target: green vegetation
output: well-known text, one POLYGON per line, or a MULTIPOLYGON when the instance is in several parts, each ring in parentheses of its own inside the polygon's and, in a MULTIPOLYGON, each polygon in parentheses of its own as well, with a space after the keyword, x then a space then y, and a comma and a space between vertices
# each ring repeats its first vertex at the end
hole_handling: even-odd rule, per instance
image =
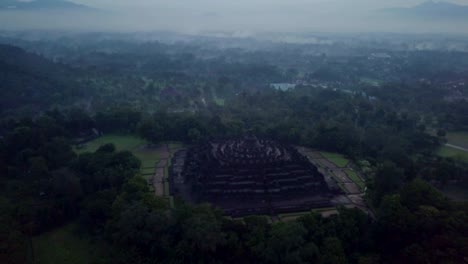
POLYGON ((125 151, 123 150, 132 151, 136 151, 138 147, 141 147, 147 143, 147 141, 141 138, 135 136, 129 135, 104 135, 84 144, 83 148, 75 148, 77 153, 92 152, 96 151, 100 146, 111 143, 115 146, 117 151, 125 151))
POLYGON ((450 147, 448 146, 443 146, 438 149, 437 154, 442 157, 449 157, 465 161, 466 162, 468 162, 468 152, 450 147))
POLYGON ((298 212, 289 213, 281 214, 277 215, 281 218, 290 217, 297 217, 309 214, 312 212, 309 209, 308 211, 298 212))
POLYGON ((222 98, 215 97, 214 100, 216 104, 220 106, 224 106, 225 104, 225 99, 220 99, 222 98))
MULTIPOLYGON (((104 255, 118 256, 117 263, 463 263, 467 258, 468 208, 465 204, 449 200, 431 186, 449 186, 443 191, 461 201, 466 195, 468 169, 466 152, 440 146, 439 140, 445 130, 466 131, 447 134, 449 143, 466 147, 468 121, 467 86, 459 81, 468 67, 468 52, 405 49, 402 42, 392 47, 392 42, 370 41, 365 48, 343 41, 329 49, 319 45, 294 45, 269 43, 267 51, 259 49, 229 48, 217 49, 226 41, 233 47, 232 39, 187 43, 147 42, 133 34, 128 40, 125 33, 118 36, 70 34, 65 41, 56 41, 60 34, 37 34, 32 38, 25 32, 5 35, 4 41, 17 43, 29 51, 7 45, 0 45, 0 110, 2 117, 0 122, 0 263, 23 263, 18 256, 27 256, 28 234, 37 234, 33 242, 37 263, 114 263, 104 255), (223 216, 223 212, 208 205, 196 205, 177 201, 178 197, 156 197, 148 181, 156 162, 167 152, 166 148, 145 148, 147 143, 176 142, 199 143, 211 138, 239 137, 248 133, 290 144, 324 150, 323 156, 338 166, 346 168, 347 160, 365 160, 370 183, 366 199, 374 217, 359 209, 337 208, 338 215, 326 217, 316 213, 301 212, 281 217, 292 221, 273 222, 267 217, 248 216, 239 222, 223 216), (284 81, 302 83, 294 89, 279 91, 266 87, 270 83, 284 81), (105 135, 74 151, 70 143, 92 137, 96 129, 105 135), (368 60, 368 55, 378 49, 389 53, 391 59, 368 60), (62 226, 71 222, 79 227, 80 233, 74 233, 72 225, 62 226), (104 239, 105 247, 92 241, 104 239), (461 157, 452 160, 443 156, 461 157)), ((348 170, 349 177, 359 184, 358 177, 348 170)), ((170 152, 180 146, 170 143, 170 152)))
POLYGON ((103 245, 93 241, 89 238, 87 234, 79 233, 75 230, 78 226, 75 224, 69 224, 55 229, 49 232, 44 233, 39 236, 33 238, 34 255, 36 262, 34 263, 43 264, 58 264, 62 263, 77 264, 81 264, 98 263, 103 260, 108 258, 104 249, 103 245))
POLYGON ((302 216, 308 215, 312 212, 319 213, 336 210, 336 208, 334 207, 328 207, 324 208, 318 208, 307 211, 299 212, 287 213, 283 214, 279 214, 278 217, 282 220, 287 221, 294 220, 302 216))
POLYGON ((349 160, 345 158, 342 154, 336 153, 326 152, 322 151, 321 154, 322 155, 331 162, 335 164, 336 166, 341 167, 341 168, 346 166, 349 162, 349 160))
POLYGON ((149 171, 149 168, 153 167, 153 171, 154 173, 154 168, 159 159, 159 152, 155 149, 140 149, 142 148, 135 150, 131 152, 141 161, 143 169, 144 168, 146 168, 145 171, 149 171))
POLYGON ((365 78, 360 78, 360 81, 364 84, 366 84, 372 86, 378 86, 382 84, 382 81, 380 80, 370 78, 366 78, 364 77, 365 78))
POLYGON ((448 132, 446 135, 447 140, 449 144, 450 144, 468 149, 468 132, 448 132))
MULTIPOLYGON (((109 134, 97 138, 91 141, 86 143, 84 147, 79 149, 75 148, 76 153, 92 152, 96 151, 100 146, 107 144, 114 144, 117 151, 130 151, 141 161, 142 165, 141 173, 144 175, 154 173, 154 168, 159 159, 159 150, 155 147, 149 148, 147 147, 148 141, 136 136, 130 135, 115 135, 109 134)), ((170 143, 171 148, 175 148, 183 146, 179 143, 170 143)))
POLYGON ((348 169, 345 170, 345 171, 347 175, 352 181, 358 185, 361 190, 364 190, 365 188, 365 183, 363 181, 354 170, 348 169))

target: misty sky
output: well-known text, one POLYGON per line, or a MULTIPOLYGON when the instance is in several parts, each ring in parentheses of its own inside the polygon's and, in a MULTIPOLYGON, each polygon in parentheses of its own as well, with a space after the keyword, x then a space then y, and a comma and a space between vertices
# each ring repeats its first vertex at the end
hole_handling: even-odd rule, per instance
MULTIPOLYGON (((381 19, 375 10, 390 7, 410 7, 426 1, 422 0, 73 0, 73 2, 88 5, 103 10, 110 11, 105 14, 82 15, 74 17, 56 13, 46 15, 32 14, 19 18, 18 14, 0 15, 0 22, 5 27, 25 27, 29 25, 47 28, 71 28, 93 30, 100 30, 104 29, 125 31, 168 30, 189 33, 195 33, 215 31, 224 31, 239 32, 246 35, 257 32, 367 32, 371 31, 400 32, 448 32, 452 31, 468 33, 468 26, 433 23, 427 21, 409 24, 398 21, 386 21, 381 19)), ((449 2, 468 5, 468 0, 450 0, 449 2)))
MULTIPOLYGON (((227 0, 143 0, 75 0, 73 2, 85 4, 103 8, 140 7, 158 7, 171 6, 175 8, 190 8, 210 10, 231 9, 255 9, 267 7, 296 7, 302 9, 305 7, 313 7, 318 5, 323 6, 327 6, 331 8, 339 8, 352 6, 354 7, 358 6, 364 8, 374 9, 390 7, 411 6, 419 4, 426 0, 237 0, 235 1, 227 0)), ((447 2, 462 4, 468 4, 468 0, 448 0, 447 2)))

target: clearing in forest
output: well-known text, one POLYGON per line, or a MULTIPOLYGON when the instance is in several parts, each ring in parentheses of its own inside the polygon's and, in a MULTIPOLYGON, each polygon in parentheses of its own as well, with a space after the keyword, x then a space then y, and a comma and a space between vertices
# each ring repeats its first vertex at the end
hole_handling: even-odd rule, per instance
POLYGON ((337 166, 341 168, 346 166, 349 162, 349 160, 344 157, 344 155, 336 153, 327 152, 321 151, 323 152, 320 152, 322 156, 329 160, 329 161, 334 163, 337 166))
POLYGON ((446 136, 447 140, 447 145, 440 147, 437 151, 437 155, 444 157, 449 157, 462 160, 468 163, 468 151, 464 151, 468 149, 468 132, 448 132, 446 136))
POLYGON ((462 160, 466 162, 468 162, 468 152, 450 147, 448 146, 443 146, 438 149, 437 154, 438 155, 442 157, 449 157, 462 160))
POLYGON ((468 132, 448 132, 446 136, 448 143, 453 145, 458 146, 462 148, 468 149, 468 132))
POLYGON ((176 142, 162 143, 155 145, 150 145, 148 141, 133 135, 114 135, 105 135, 88 142, 81 148, 75 148, 75 151, 79 154, 86 152, 95 152, 100 146, 111 143, 115 146, 117 151, 131 151, 141 162, 141 174, 148 182, 151 186, 151 191, 155 193, 158 196, 169 196, 168 169, 173 154, 177 151, 184 147, 182 143, 176 142))
POLYGON ((95 152, 100 146, 111 143, 115 146, 117 151, 123 151, 125 150, 132 151, 140 146, 144 145, 148 142, 140 137, 129 135, 104 135, 88 142, 84 144, 82 148, 75 148, 75 151, 79 154, 86 152, 95 152))

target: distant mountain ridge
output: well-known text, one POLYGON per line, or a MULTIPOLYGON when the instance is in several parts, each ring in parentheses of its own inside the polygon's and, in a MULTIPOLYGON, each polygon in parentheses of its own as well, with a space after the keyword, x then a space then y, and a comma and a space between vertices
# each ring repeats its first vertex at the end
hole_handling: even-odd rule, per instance
POLYGON ((425 18, 440 19, 451 20, 456 19, 458 20, 462 19, 468 21, 468 5, 461 5, 448 2, 437 1, 428 1, 414 7, 406 8, 389 8, 380 10, 382 13, 393 16, 407 18, 425 18))
POLYGON ((0 0, 0 10, 47 10, 54 9, 77 10, 88 10, 92 8, 85 5, 77 4, 70 1, 62 0, 37 0, 29 1, 7 0, 0 0))

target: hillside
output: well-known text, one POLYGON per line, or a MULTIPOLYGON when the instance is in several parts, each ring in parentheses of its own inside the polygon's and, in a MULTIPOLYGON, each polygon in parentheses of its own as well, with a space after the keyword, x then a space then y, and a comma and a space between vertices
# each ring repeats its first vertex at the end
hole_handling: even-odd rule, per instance
POLYGON ((8 0, 0 1, 0 10, 32 10, 55 9, 78 10, 85 10, 90 8, 86 6, 74 3, 69 1, 59 0, 46 0, 24 1, 8 0))
POLYGON ((0 113, 8 110, 21 109, 27 112, 33 112, 42 110, 54 104, 64 103, 80 96, 78 87, 72 77, 75 73, 65 66, 60 64, 54 63, 38 55, 29 53, 17 47, 6 45, 0 45, 0 92, 2 95, 0 98, 0 113))

